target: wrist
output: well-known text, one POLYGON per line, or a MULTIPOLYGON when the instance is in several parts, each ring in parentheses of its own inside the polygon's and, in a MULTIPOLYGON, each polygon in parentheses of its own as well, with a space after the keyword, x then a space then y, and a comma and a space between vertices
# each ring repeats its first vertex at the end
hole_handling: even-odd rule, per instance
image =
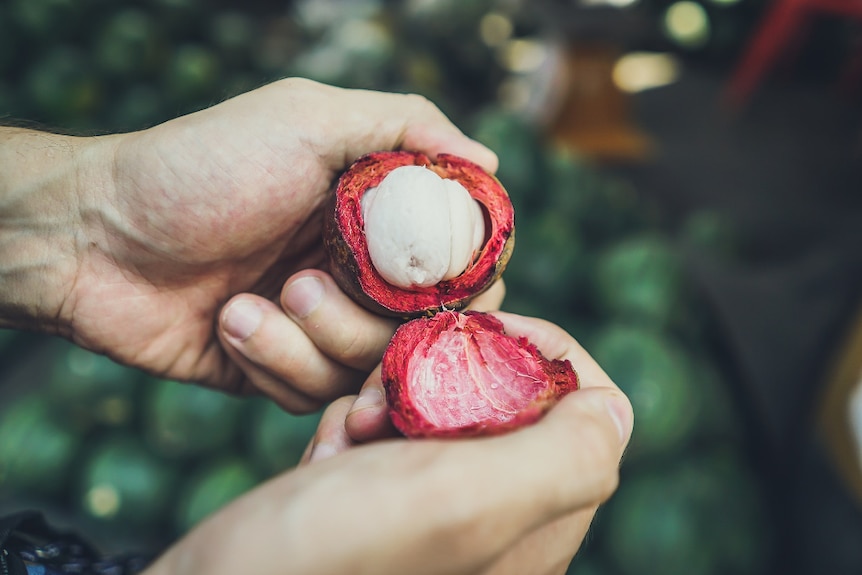
POLYGON ((78 276, 80 257, 89 242, 85 219, 110 194, 112 173, 112 138, 81 138, 14 128, 0 128, 0 327, 31 329, 69 336, 69 319, 65 304, 78 276))

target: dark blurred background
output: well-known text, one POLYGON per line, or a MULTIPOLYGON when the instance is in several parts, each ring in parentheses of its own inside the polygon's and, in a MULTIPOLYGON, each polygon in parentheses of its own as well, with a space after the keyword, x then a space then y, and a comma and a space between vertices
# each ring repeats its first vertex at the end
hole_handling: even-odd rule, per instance
MULTIPOLYGON (((637 427, 623 466, 620 490, 603 509, 569 573, 580 575, 862 573, 862 493, 850 401, 862 364, 857 308, 862 284, 862 34, 862 13, 848 0, 409 0, 244 0, 7 0, 0 4, 0 122, 80 134, 138 130, 202 108, 279 78, 298 75, 341 86, 424 93, 468 133, 492 147, 500 156, 499 175, 516 205, 518 242, 508 271, 506 309, 553 319, 576 336, 633 400, 637 427)), ((55 339, 0 330, 0 513, 27 508, 43 509, 54 524, 75 527, 107 551, 158 550, 235 496, 296 463, 318 416, 291 417, 264 401, 229 398, 197 387, 153 379, 55 339)))

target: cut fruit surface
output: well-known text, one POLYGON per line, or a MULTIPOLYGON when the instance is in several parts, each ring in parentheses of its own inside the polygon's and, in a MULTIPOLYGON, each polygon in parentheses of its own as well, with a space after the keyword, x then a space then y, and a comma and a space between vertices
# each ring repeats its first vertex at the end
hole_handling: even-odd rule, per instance
POLYGON ((548 360, 527 340, 506 335, 501 322, 492 315, 474 312, 443 311, 430 318, 420 318, 403 325, 396 333, 383 358, 382 375, 393 424, 408 437, 429 437, 487 435, 504 432, 536 421, 562 396, 578 388, 577 375, 568 361, 548 360))

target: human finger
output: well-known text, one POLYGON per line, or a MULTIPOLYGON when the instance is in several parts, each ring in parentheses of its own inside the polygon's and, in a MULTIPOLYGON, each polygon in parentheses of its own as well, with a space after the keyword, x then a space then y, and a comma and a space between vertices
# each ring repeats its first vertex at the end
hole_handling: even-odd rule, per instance
POLYGON ((330 458, 353 447, 354 443, 345 430, 345 418, 356 396, 344 396, 332 402, 323 412, 317 429, 300 461, 301 465, 330 458))
POLYGON ((595 387, 576 391, 566 396, 539 422, 521 430, 487 441, 463 442, 463 452, 457 455, 466 462, 476 461, 463 469, 463 473, 481 471, 469 467, 483 467, 488 477, 505 477, 508 485, 498 482, 489 486, 492 491, 486 493, 488 502, 498 498, 497 504, 507 499, 511 510, 523 505, 522 511, 534 515, 537 526, 571 511, 604 501, 616 488, 619 462, 630 436, 633 419, 630 403, 622 393, 611 387, 595 387), (519 485, 525 497, 513 499, 508 489, 509 485, 519 485), (549 477, 561 478, 553 489, 547 489, 549 477))
POLYGON ((354 442, 362 443, 400 435, 393 425, 389 416, 385 393, 381 379, 381 371, 379 366, 369 375, 359 393, 355 398, 345 416, 344 424, 346 432, 354 442))
POLYGON ((334 172, 340 171, 362 155, 375 151, 403 149, 425 153, 433 159, 440 153, 455 154, 475 162, 491 173, 496 172, 498 161, 496 154, 480 143, 467 137, 429 100, 419 95, 387 93, 375 91, 338 88, 299 78, 288 78, 271 84, 262 89, 281 91, 283 95, 279 100, 288 103, 292 109, 303 109, 305 139, 328 164, 334 172))
POLYGON ((326 356, 309 338, 306 333, 277 306, 265 298, 250 294, 241 294, 231 299, 224 307, 219 317, 219 337, 227 353, 239 366, 253 385, 268 396, 272 397, 288 410, 295 411, 286 400, 296 394, 318 402, 325 402, 354 391, 363 382, 361 373, 326 356))
POLYGON ((437 106, 425 97, 414 94, 395 94, 356 90, 346 95, 350 98, 354 98, 363 105, 365 117, 353 115, 343 125, 344 142, 348 142, 347 156, 354 158, 377 149, 403 149, 425 153, 434 158, 440 153, 454 154, 475 162, 490 173, 495 173, 498 166, 498 159, 495 153, 482 144, 469 138, 448 119, 437 106), (369 139, 369 129, 373 124, 372 133, 369 139))
POLYGON ((387 441, 359 447, 280 476, 242 497, 205 522, 154 565, 151 575, 218 575, 240 572, 274 575, 288 570, 311 574, 346 572, 388 574, 409 572, 415 575, 476 573, 489 566, 523 537, 573 511, 590 509, 609 496, 616 484, 616 470, 623 443, 608 405, 622 397, 615 389, 597 387, 568 395, 537 425, 505 436, 457 441, 387 441))
POLYGON ((396 320, 374 314, 355 303, 339 288, 330 275, 322 271, 310 269, 295 274, 286 282, 281 294, 281 305, 295 325, 299 326, 314 345, 327 356, 340 364, 366 372, 371 371, 379 362, 398 324, 396 320))
POLYGON ((506 287, 502 278, 497 280, 485 291, 474 298, 466 308, 473 311, 489 312, 499 310, 504 300, 506 293, 506 287))
POLYGON ((567 568, 583 542, 599 506, 592 506, 571 513, 541 526, 520 539, 506 550, 482 575, 520 575, 527 573, 534 575, 561 575, 567 572, 567 568))
MULTIPOLYGON (((466 522, 458 528, 448 525, 449 533, 486 533, 494 536, 471 540, 472 549, 478 556, 487 557, 494 574, 528 572, 518 569, 533 561, 534 573, 552 573, 574 553, 598 505, 609 497, 617 485, 619 461, 630 436, 632 421, 631 407, 625 396, 613 387, 603 386, 577 391, 564 398, 543 420, 531 427, 500 437, 453 441, 410 441, 412 445, 427 445, 436 447, 433 467, 421 467, 426 480, 424 496, 437 502, 433 510, 425 510, 422 518, 432 526, 439 526, 457 517, 466 522), (536 548, 547 554, 536 565, 536 548)), ((347 416, 347 432, 351 434, 350 424, 352 415, 347 416)), ((411 505, 406 499, 400 505, 411 505)))
POLYGON ((297 390, 290 384, 261 367, 248 360, 227 341, 222 333, 218 333, 219 340, 226 354, 242 373, 245 379, 241 387, 249 388, 273 401, 286 411, 297 414, 311 413, 317 411, 324 405, 324 401, 313 398, 297 390))

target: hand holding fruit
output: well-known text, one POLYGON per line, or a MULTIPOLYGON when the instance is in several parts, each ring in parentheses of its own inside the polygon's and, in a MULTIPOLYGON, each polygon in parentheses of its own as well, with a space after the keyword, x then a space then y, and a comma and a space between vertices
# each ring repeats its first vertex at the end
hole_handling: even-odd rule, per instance
POLYGON ((489 150, 463 136, 436 107, 420 97, 340 89, 293 78, 271 84, 207 109, 140 132, 95 138, 79 138, 0 128, 0 163, 11 190, 26 190, 3 198, 0 244, 6 261, 0 262, 0 287, 10 296, 0 309, 0 325, 55 331, 88 348, 166 378, 194 381, 237 393, 256 389, 294 411, 310 410, 360 385, 366 373, 376 364, 396 324, 354 309, 324 273, 288 284, 278 298, 286 279, 299 271, 324 264, 321 240, 322 210, 335 177, 356 158, 374 150, 406 148, 434 156, 443 151, 467 157, 493 172, 497 159, 489 150), (314 303, 326 297, 325 323, 318 323, 314 303))
MULTIPOLYGON (((78 138, 0 128, 0 167, 9 193, 0 198, 0 325, 55 331, 86 347, 167 378, 195 381, 230 391, 258 390, 292 411, 304 411, 356 389, 379 361, 398 324, 357 306, 319 266, 325 266, 321 241, 323 206, 336 176, 356 158, 370 151, 404 148, 435 158, 443 151, 472 160, 492 174, 497 165, 493 153, 462 135, 432 104, 415 97, 341 90, 297 79, 274 83, 206 110, 136 133, 96 138, 78 138)), ((449 442, 393 440, 346 449, 360 442, 385 437, 389 431, 379 372, 374 371, 354 405, 352 395, 333 404, 320 429, 310 459, 323 460, 270 481, 205 522, 158 561, 151 574, 283 573, 285 566, 300 573, 561 573, 583 538, 595 509, 615 489, 619 459, 631 431, 630 404, 577 344, 554 325, 501 314, 510 334, 530 339, 549 359, 574 362, 585 390, 570 395, 533 426, 498 437, 449 442)), ((468 290, 476 309, 498 308, 503 289, 493 273, 468 290)), ((443 280, 453 274, 450 258, 443 280)), ((466 229, 479 230, 475 217, 466 229)))
MULTIPOLYGON (((595 510, 616 488, 618 463, 631 432, 632 414, 627 400, 581 347, 561 329, 544 321, 499 313, 509 333, 529 338, 549 358, 570 360, 577 365, 583 388, 567 396, 538 423, 502 436, 451 440, 408 440, 401 438, 360 445, 355 436, 382 440, 387 416, 384 403, 353 406, 353 397, 340 398, 328 408, 301 467, 263 485, 209 518, 153 565, 147 575, 256 573, 262 575, 281 573, 326 574, 348 573, 401 574, 562 574, 584 538, 595 510)), ((379 374, 371 375, 366 390, 380 387, 379 374)))

